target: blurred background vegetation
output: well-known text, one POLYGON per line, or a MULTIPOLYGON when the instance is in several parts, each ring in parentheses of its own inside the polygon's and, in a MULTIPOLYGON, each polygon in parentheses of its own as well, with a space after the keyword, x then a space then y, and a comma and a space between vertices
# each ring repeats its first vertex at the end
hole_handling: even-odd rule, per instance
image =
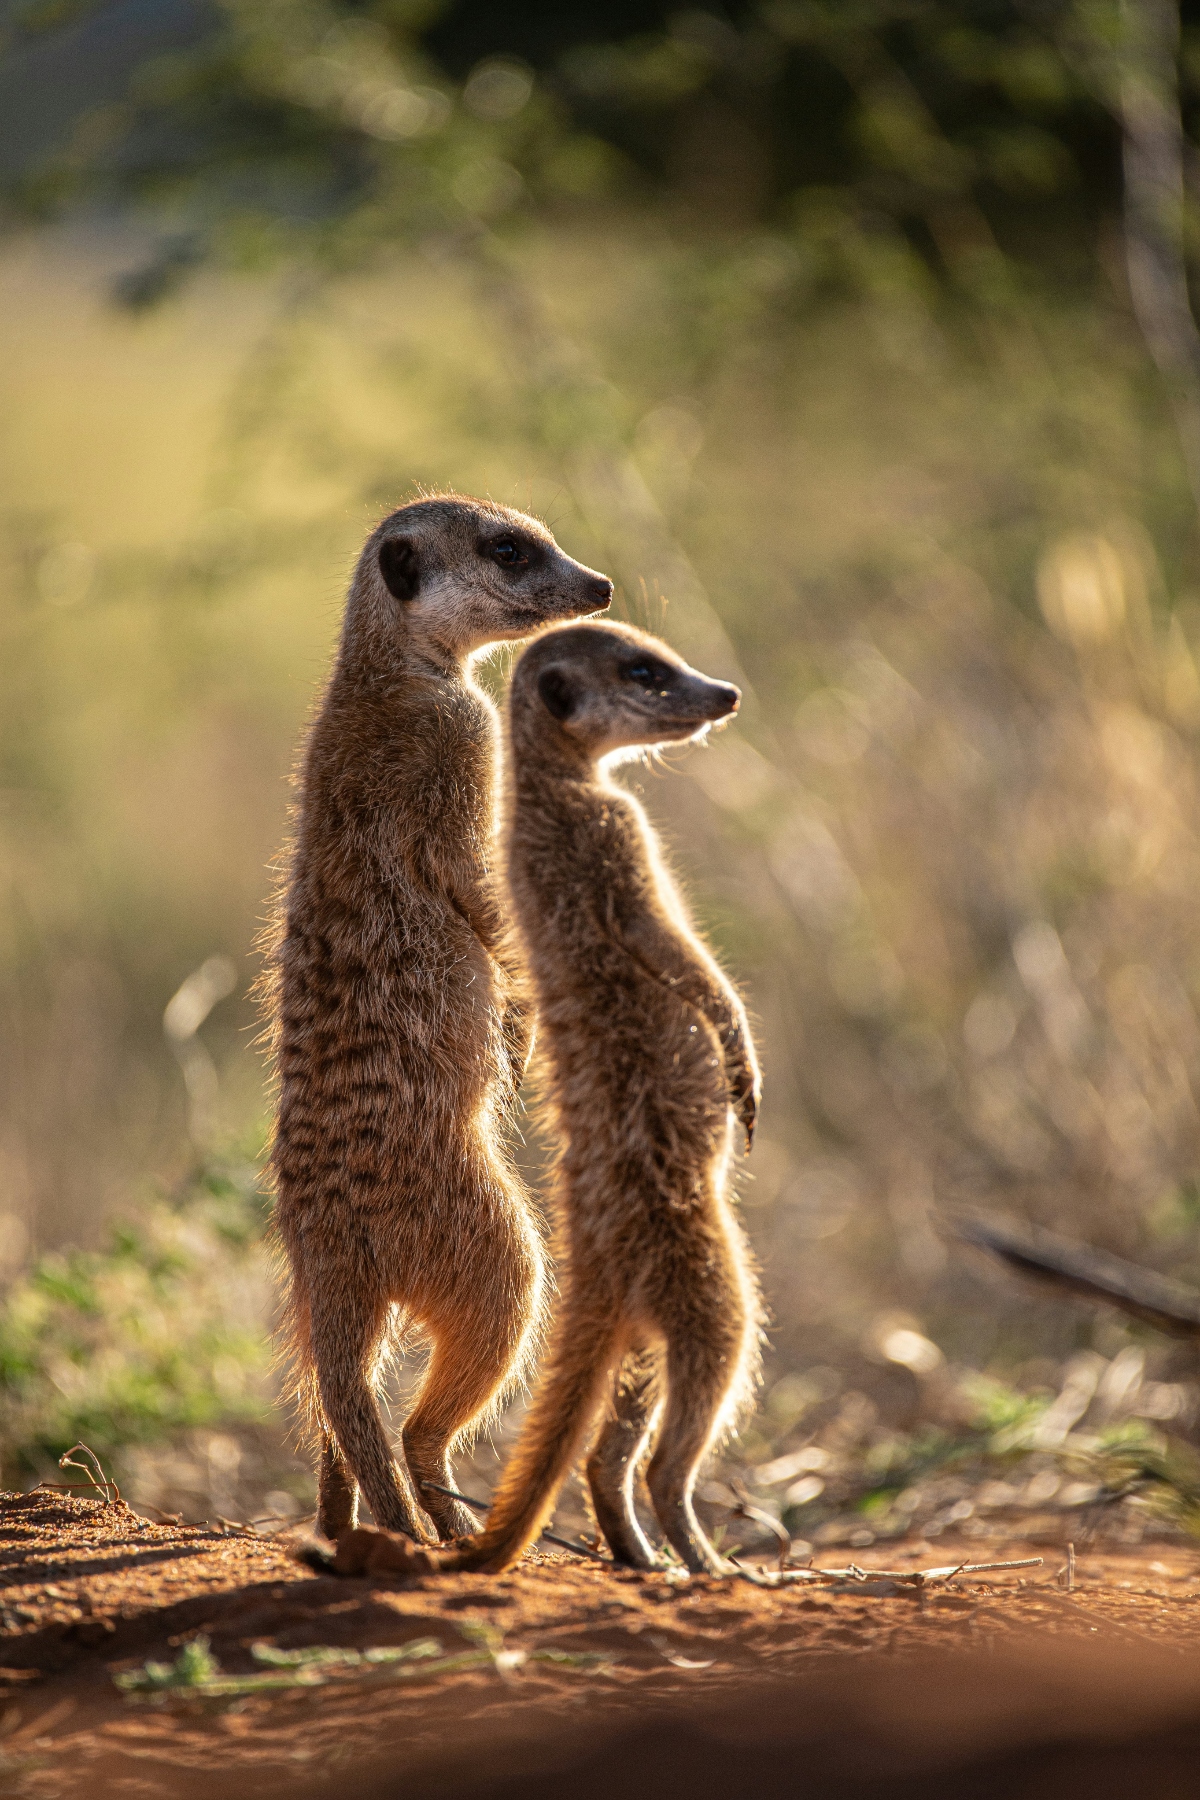
MULTIPOLYGON (((1193 1508, 1194 1357, 1083 1303, 1033 1294, 957 1247, 942 1221, 963 1204, 1037 1222, 1200 1281, 1200 839, 1200 352, 1186 287, 1199 227, 1200 9, 1128 0, 783 0, 682 10, 623 0, 560 7, 503 0, 6 0, 0 11, 0 307, 6 346, 0 369, 0 1266, 0 1473, 28 1483, 83 1435, 145 1505, 235 1513, 303 1511, 312 1490, 273 1407, 258 1159, 269 1113, 250 989, 298 739, 328 663, 349 565, 372 522, 423 483, 485 493, 546 515, 566 548, 618 579, 617 613, 647 624, 748 695, 735 730, 629 777, 662 827, 698 912, 760 1020, 768 1092, 743 1202, 773 1315, 763 1408, 729 1456, 797 1533, 830 1542, 1163 1490, 1193 1508)), ((501 1451, 483 1446, 470 1478, 486 1483, 501 1451)))

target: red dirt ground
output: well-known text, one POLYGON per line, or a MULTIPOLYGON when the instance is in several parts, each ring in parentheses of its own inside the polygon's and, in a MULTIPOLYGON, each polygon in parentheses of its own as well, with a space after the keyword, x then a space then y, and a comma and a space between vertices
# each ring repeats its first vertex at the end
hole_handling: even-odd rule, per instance
MULTIPOLYGON (((1062 1551, 1010 1543, 878 1546, 853 1554, 863 1567, 919 1568, 969 1558, 1046 1555, 1043 1567, 958 1579, 921 1594, 876 1583, 836 1590, 762 1589, 746 1581, 640 1575, 538 1553, 507 1575, 339 1579, 303 1567, 284 1544, 223 1528, 150 1524, 126 1507, 38 1490, 0 1499, 0 1794, 35 1800, 77 1795, 129 1797, 383 1795, 672 1795, 929 1795, 956 1770, 950 1792, 1022 1796, 1075 1791, 1055 1758, 1094 1759, 1087 1792, 1106 1794, 1128 1752, 1139 1773, 1123 1792, 1189 1794, 1200 1792, 1200 1550, 1158 1543, 1143 1551, 1082 1553, 1072 1594, 1058 1582, 1062 1551), (499 1655, 480 1668, 400 1679, 396 1665, 332 1669, 321 1685, 219 1700, 177 1692, 158 1702, 122 1695, 112 1676, 179 1655, 179 1647, 203 1632, 226 1673, 262 1672, 251 1645, 387 1647, 434 1637, 446 1655, 479 1649, 482 1626, 499 1655), (545 1650, 604 1657, 601 1667, 519 1658, 545 1650)), ((850 1553, 831 1551, 817 1561, 842 1566, 850 1553)))

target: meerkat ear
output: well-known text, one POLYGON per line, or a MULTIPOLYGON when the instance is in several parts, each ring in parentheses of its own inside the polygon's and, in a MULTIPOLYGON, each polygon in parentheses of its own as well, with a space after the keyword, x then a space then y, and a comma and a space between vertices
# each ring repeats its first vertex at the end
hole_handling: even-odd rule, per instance
POLYGON ((537 681, 537 690, 547 709, 556 720, 565 721, 576 709, 576 697, 564 673, 559 668, 551 667, 541 673, 537 681))
POLYGON ((417 554, 411 540, 399 537, 388 537, 381 542, 378 555, 380 573, 390 593, 398 600, 409 601, 415 599, 419 590, 420 578, 417 554))

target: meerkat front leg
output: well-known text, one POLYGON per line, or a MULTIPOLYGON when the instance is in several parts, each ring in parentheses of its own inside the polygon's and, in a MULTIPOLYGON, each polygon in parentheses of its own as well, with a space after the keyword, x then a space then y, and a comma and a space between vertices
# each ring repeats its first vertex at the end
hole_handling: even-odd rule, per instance
POLYGON ((624 918, 614 905, 610 907, 608 923, 612 932, 647 974, 671 989, 706 1018, 716 1032, 722 1048, 731 1105, 743 1127, 747 1151, 752 1144, 762 1083, 761 1074, 741 1000, 716 969, 700 961, 665 922, 660 922, 649 909, 632 910, 624 918))
POLYGON ((508 1061, 512 1093, 519 1091, 532 1054, 534 1035, 534 1009, 524 991, 524 975, 510 930, 498 901, 494 885, 490 880, 469 884, 461 881, 451 897, 454 908, 473 932, 497 968, 504 997, 502 1015, 502 1033, 508 1061))
POLYGON ((587 1463, 587 1475, 596 1521, 618 1565, 647 1569, 659 1566, 659 1559, 641 1526, 634 1507, 634 1491, 640 1462, 646 1450, 663 1396, 658 1354, 649 1350, 631 1351, 621 1363, 614 1382, 613 1411, 604 1422, 587 1463))

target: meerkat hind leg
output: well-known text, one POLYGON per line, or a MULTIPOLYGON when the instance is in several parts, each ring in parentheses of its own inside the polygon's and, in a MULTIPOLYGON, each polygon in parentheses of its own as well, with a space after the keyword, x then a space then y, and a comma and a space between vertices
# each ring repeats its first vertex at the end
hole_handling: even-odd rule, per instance
POLYGON ((421 1501, 443 1540, 473 1536, 480 1530, 480 1521, 471 1509, 435 1489, 456 1486, 448 1449, 460 1432, 484 1409, 504 1380, 512 1357, 497 1354, 499 1346, 487 1331, 473 1329, 473 1322, 459 1321, 460 1329, 436 1339, 426 1377, 403 1432, 404 1453, 421 1501))
POLYGON ((610 1548, 614 1562, 622 1566, 647 1569, 659 1566, 659 1559, 635 1513, 634 1494, 639 1464, 645 1451, 662 1397, 659 1355, 640 1348, 625 1355, 614 1380, 613 1411, 604 1422, 587 1463, 587 1476, 597 1523, 610 1548))
POLYGON ((392 1452, 373 1387, 389 1309, 383 1297, 366 1295, 351 1303, 346 1285, 330 1283, 312 1309, 312 1339, 322 1411, 349 1470, 355 1478, 378 1526, 405 1534, 424 1544, 434 1540, 434 1532, 413 1491, 407 1470, 392 1452))
POLYGON ((434 1341, 427 1374, 403 1430, 404 1453, 422 1502, 443 1539, 470 1537, 481 1529, 474 1511, 433 1489, 456 1486, 450 1461, 450 1447, 511 1383, 514 1370, 518 1368, 537 1312, 540 1277, 535 1252, 520 1239, 505 1235, 488 1259, 492 1279, 457 1297, 457 1312, 447 1320, 425 1319, 434 1341))
POLYGON ((734 1303, 710 1313, 705 1330, 679 1334, 669 1342, 666 1361, 667 1398, 657 1444, 646 1475, 656 1514, 670 1544, 691 1572, 729 1574, 733 1568, 712 1546, 695 1516, 692 1494, 699 1466, 712 1441, 715 1425, 731 1385, 740 1378, 745 1350, 744 1315, 734 1303))
POLYGON ((353 1528, 357 1522, 359 1489, 336 1441, 328 1432, 322 1432, 318 1469, 317 1530, 331 1540, 336 1540, 342 1532, 353 1528))
POLYGON ((610 1308, 574 1309, 569 1292, 564 1298, 551 1348, 517 1440, 501 1474, 485 1531, 459 1550, 456 1561, 446 1566, 498 1573, 512 1564, 550 1521, 562 1483, 581 1452, 624 1350, 620 1321, 610 1308))

